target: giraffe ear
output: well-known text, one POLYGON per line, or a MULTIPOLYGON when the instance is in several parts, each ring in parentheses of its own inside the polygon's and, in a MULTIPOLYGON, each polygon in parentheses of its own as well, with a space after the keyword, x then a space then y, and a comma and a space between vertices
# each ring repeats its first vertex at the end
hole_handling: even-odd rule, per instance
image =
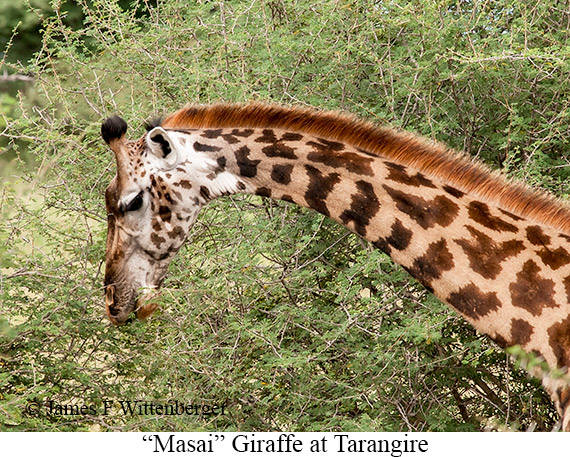
POLYGON ((173 142, 166 131, 161 127, 155 127, 147 133, 147 144, 151 152, 159 161, 161 168, 166 170, 174 168, 178 163, 178 152, 175 147, 173 142))

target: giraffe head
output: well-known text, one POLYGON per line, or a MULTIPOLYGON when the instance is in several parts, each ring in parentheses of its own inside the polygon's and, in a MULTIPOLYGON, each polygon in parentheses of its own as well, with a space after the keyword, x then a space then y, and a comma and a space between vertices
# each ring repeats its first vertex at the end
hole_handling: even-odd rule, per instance
POLYGON ((187 177, 195 175, 199 183, 200 177, 207 168, 207 160, 198 156, 190 158, 188 154, 196 152, 185 146, 190 133, 168 132, 159 126, 151 128, 144 137, 136 141, 126 140, 127 123, 117 115, 103 122, 101 130, 102 137, 115 154, 117 173, 106 190, 105 194, 108 225, 106 253, 105 292, 107 314, 113 324, 123 324, 134 310, 138 318, 148 317, 158 306, 151 302, 160 287, 170 262, 183 243, 201 207, 207 201, 199 185, 191 184, 187 177))

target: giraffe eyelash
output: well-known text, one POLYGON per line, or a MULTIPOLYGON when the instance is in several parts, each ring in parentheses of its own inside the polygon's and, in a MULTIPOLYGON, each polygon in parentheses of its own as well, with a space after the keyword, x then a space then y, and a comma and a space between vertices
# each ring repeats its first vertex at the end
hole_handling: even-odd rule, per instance
POLYGON ((143 191, 140 191, 135 197, 126 204, 123 204, 121 208, 123 212, 133 212, 138 210, 142 207, 143 201, 143 191))

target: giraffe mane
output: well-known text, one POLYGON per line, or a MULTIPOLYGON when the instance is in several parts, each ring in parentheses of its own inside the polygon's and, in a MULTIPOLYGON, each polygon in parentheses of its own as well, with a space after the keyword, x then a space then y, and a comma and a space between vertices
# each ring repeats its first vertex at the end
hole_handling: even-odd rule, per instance
POLYGON ((272 128, 290 130, 349 144, 367 154, 383 158, 413 168, 433 178, 438 179, 470 195, 474 195, 515 215, 551 226, 570 236, 570 207, 551 195, 523 184, 514 182, 465 155, 434 141, 403 131, 385 127, 344 114, 297 107, 287 107, 274 104, 252 103, 244 104, 218 103, 211 105, 187 105, 164 119, 161 127, 168 129, 272 128))

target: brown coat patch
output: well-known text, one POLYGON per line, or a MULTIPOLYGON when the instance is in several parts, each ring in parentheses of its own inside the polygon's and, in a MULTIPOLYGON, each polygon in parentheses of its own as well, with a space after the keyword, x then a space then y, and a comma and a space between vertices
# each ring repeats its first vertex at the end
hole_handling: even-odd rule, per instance
POLYGON ((293 148, 281 143, 276 143, 269 145, 262 148, 262 152, 268 157, 274 158, 297 159, 296 155, 293 148))
POLYGON ((550 339, 550 343, 553 349, 559 367, 570 367, 570 315, 567 318, 551 326, 548 330, 548 334, 550 339))
POLYGON ((402 165, 390 162, 386 162, 386 167, 387 165, 389 173, 387 179, 406 185, 416 187, 425 187, 434 188, 436 187, 431 180, 427 178, 420 172, 418 172, 414 175, 409 174, 406 167, 402 165))
POLYGON ((158 214, 161 219, 166 223, 170 223, 172 214, 171 209, 167 206, 165 206, 161 205, 158 210, 158 214))
POLYGON ((492 238, 479 231, 471 226, 467 226, 468 231, 472 234, 472 239, 463 239, 455 240, 458 245, 462 247, 469 260, 471 268, 485 278, 490 279, 495 279, 502 270, 501 262, 521 252, 524 248, 524 243, 519 240, 511 240, 500 243, 495 242, 492 238))
POLYGON ((371 184, 365 181, 357 181, 356 185, 358 189, 358 193, 352 195, 350 209, 344 210, 340 216, 340 218, 346 226, 351 220, 354 224, 355 230, 359 235, 364 236, 366 235, 366 228, 370 222, 370 221, 378 212, 380 208, 380 204, 371 184))
POLYGON ((544 246, 549 245, 551 240, 550 236, 546 235, 543 230, 540 226, 529 226, 526 230, 527 237, 530 243, 537 246, 544 246))
POLYGON ((330 213, 326 204, 326 200, 333 188, 341 179, 339 173, 332 173, 326 176, 318 169, 310 165, 306 165, 305 168, 309 178, 309 184, 305 196, 308 206, 326 216, 330 216, 330 213))
MULTIPOLYGON (((364 155, 352 152, 339 152, 334 149, 317 148, 308 154, 307 159, 311 161, 324 164, 333 168, 343 168, 353 173, 361 175, 372 176, 374 175, 371 164, 374 160, 374 158, 364 156, 364 155)), ((313 142, 309 142, 308 145, 316 145, 317 143, 313 142)))
POLYGON ((271 189, 270 189, 266 187, 260 187, 256 189, 255 194, 258 195, 265 197, 271 197, 272 193, 271 189))
POLYGON ((221 150, 221 147, 217 146, 210 145, 202 143, 196 141, 193 146, 194 150, 200 152, 217 152, 221 150))
POLYGON ((449 250, 445 238, 430 244, 425 254, 415 260, 413 264, 408 270, 411 274, 429 289, 432 290, 431 285, 432 281, 440 278, 443 272, 450 270, 455 266, 453 256, 449 250))
POLYGON ((448 193, 454 197, 458 199, 463 197, 465 194, 465 192, 459 191, 461 190, 455 188, 455 187, 447 185, 445 185, 442 187, 444 191, 448 193))
POLYGON ((564 248, 560 247, 554 250, 551 250, 545 247, 537 252, 544 264, 555 270, 561 267, 570 263, 570 255, 564 248))
POLYGON ((254 160, 249 159, 250 150, 247 146, 243 146, 234 152, 238 166, 241 175, 245 177, 255 177, 257 174, 257 166, 262 161, 258 159, 254 160))
POLYGON ((291 181, 291 176, 293 169, 293 165, 274 165, 272 170, 271 175, 272 180, 280 184, 288 185, 291 181))
POLYGON ((472 319, 477 320, 498 309, 501 307, 501 303, 494 292, 483 293, 475 284, 471 283, 456 292, 451 293, 448 299, 449 304, 457 310, 472 319))
POLYGON ((167 240, 154 232, 150 235, 151 242, 158 248, 160 248, 161 244, 162 244, 167 240))
POLYGON ((511 341, 510 345, 518 344, 522 346, 526 345, 530 340, 532 336, 534 329, 532 325, 525 320, 521 319, 514 319, 514 317, 511 321, 511 341))
POLYGON ((505 221, 498 217, 492 215, 487 204, 476 201, 469 202, 468 209, 469 217, 474 221, 492 230, 500 232, 504 231, 513 232, 517 232, 518 228, 514 225, 505 221))
POLYGON ((208 130, 204 130, 201 134, 202 137, 210 139, 214 139, 220 137, 222 134, 222 129, 206 129, 208 130))
POLYGON ((451 200, 445 196, 440 195, 431 200, 427 200, 421 197, 411 195, 385 185, 382 186, 393 199, 398 209, 407 214, 420 225, 424 230, 438 225, 445 227, 449 225, 453 222, 459 211, 459 206, 451 200))
POLYGON ((191 185, 190 181, 186 180, 182 179, 184 180, 181 180, 177 183, 173 184, 179 186, 185 189, 191 189, 192 187, 192 183, 191 185))
POLYGON ((373 244, 377 247, 389 255, 393 247, 398 250, 404 250, 408 247, 412 237, 413 232, 405 227, 399 219, 398 219, 391 225, 391 234, 385 238, 380 238, 373 244))
POLYGON ((523 266, 522 270, 517 275, 517 281, 510 284, 509 288, 513 305, 523 308, 536 316, 541 314, 544 307, 556 307, 560 306, 554 301, 554 281, 543 278, 540 274, 540 267, 532 260, 528 260, 523 266))

